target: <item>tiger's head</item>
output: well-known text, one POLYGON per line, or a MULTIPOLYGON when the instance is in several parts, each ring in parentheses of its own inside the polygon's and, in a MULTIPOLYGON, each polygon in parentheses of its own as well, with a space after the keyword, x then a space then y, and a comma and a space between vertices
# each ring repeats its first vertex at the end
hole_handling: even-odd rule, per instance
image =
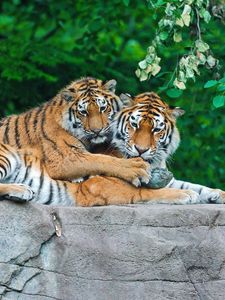
POLYGON ((58 101, 60 101, 62 108, 61 126, 82 141, 89 143, 99 144, 111 139, 112 135, 111 122, 114 116, 122 107, 122 102, 119 97, 115 93, 116 85, 116 81, 113 79, 106 82, 88 77, 83 79, 73 82, 60 92, 58 96, 58 101))
POLYGON ((177 107, 173 108, 160 99, 158 95, 152 92, 147 92, 134 97, 134 99, 127 95, 122 94, 120 97, 124 102, 132 102, 132 106, 122 109, 117 115, 114 122, 114 129, 113 144, 127 157, 140 157, 149 162, 157 165, 163 161, 165 162, 168 157, 175 152, 180 142, 180 138, 178 130, 176 126, 176 118, 184 114, 183 110, 177 107))

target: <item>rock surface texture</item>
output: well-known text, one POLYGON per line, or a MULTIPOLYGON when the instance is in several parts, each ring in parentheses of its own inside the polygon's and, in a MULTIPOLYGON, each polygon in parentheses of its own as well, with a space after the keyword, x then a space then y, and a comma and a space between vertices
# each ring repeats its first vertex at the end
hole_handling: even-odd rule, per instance
POLYGON ((195 205, 185 206, 151 205, 115 206, 90 208, 76 208, 52 207, 33 204, 19 204, 2 200, 0 204, 0 300, 47 300, 51 299, 64 300, 161 300, 225 300, 225 205, 195 205))

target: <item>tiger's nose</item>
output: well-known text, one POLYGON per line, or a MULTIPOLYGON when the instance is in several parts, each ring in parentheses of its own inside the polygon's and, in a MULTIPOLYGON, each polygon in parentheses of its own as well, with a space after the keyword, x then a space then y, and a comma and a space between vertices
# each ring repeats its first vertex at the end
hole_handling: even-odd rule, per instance
POLYGON ((146 152, 147 150, 148 152, 148 148, 142 148, 138 146, 135 145, 135 148, 140 155, 146 152))

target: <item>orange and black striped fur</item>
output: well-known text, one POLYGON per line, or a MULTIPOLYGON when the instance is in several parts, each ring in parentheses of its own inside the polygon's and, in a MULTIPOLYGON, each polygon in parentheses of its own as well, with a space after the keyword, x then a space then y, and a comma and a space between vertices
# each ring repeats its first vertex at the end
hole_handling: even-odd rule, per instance
POLYGON ((31 200, 42 203, 67 205, 73 203, 84 206, 131 203, 150 200, 165 201, 171 200, 176 203, 186 203, 195 201, 195 195, 191 192, 163 189, 158 191, 142 188, 137 188, 126 182, 131 182, 136 185, 149 180, 148 169, 149 165, 140 158, 128 159, 107 156, 88 152, 90 145, 104 142, 111 136, 111 128, 110 123, 113 116, 120 109, 121 101, 114 93, 116 82, 112 80, 106 83, 92 78, 86 78, 72 83, 63 90, 52 100, 39 107, 17 116, 12 116, 2 120, 0 128, 0 182, 0 196, 20 200, 31 200), (99 173, 106 176, 95 176, 79 184, 67 182, 68 180, 89 175, 98 175, 99 173), (115 177, 123 178, 124 181, 115 177))
MULTIPOLYGON (((161 168, 166 168, 166 161, 176 150, 180 142, 180 136, 176 124, 176 118, 184 114, 184 111, 177 107, 173 108, 166 104, 157 94, 151 92, 149 93, 144 93, 137 96, 133 99, 129 96, 124 94, 120 96, 123 101, 132 104, 128 107, 123 109, 116 117, 114 124, 114 133, 113 142, 118 149, 122 152, 125 157, 131 158, 140 157, 149 162, 152 168, 160 167, 161 168)), ((177 180, 173 178, 167 187, 169 188, 184 189, 196 192, 198 196, 197 203, 225 203, 225 192, 218 189, 213 189, 199 185, 177 180)))
MULTIPOLYGON (((85 78, 73 82, 56 95, 51 101, 45 103, 41 106, 19 115, 13 115, 2 120, 0 124, 0 141, 3 145, 9 145, 15 149, 35 150, 36 155, 52 179, 61 180, 68 180, 86 176, 102 174, 108 176, 115 176, 137 185, 141 178, 145 181, 149 181, 149 176, 147 172, 148 165, 141 158, 128 160, 100 154, 93 154, 88 151, 90 145, 104 142, 110 139, 112 133, 110 125, 112 119, 115 113, 120 109, 122 104, 120 98, 114 93, 116 84, 115 80, 111 80, 105 83, 100 80, 89 78, 85 78)), ((0 166, 4 167, 2 162, 0 166)))
POLYGON ((19 201, 33 201, 37 203, 53 205, 65 205, 70 206, 74 205, 81 206, 107 205, 112 204, 126 204, 147 201, 169 203, 167 202, 183 204, 195 202, 195 196, 192 192, 188 192, 174 189, 167 189, 153 190, 146 188, 138 188, 120 179, 113 177, 99 176, 95 176, 80 183, 76 183, 60 180, 55 180, 50 177, 45 167, 41 162, 37 154, 34 150, 18 150, 8 145, 0 144, 0 198, 19 201))

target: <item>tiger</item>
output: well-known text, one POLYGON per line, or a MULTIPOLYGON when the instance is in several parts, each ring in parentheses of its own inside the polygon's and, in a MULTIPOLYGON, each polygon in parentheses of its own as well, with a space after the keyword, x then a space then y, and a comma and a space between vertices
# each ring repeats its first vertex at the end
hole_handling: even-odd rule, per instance
MULTIPOLYGON (((114 134, 112 144, 122 153, 124 157, 131 158, 140 157, 150 163, 151 168, 167 168, 166 164, 168 159, 172 156, 178 147, 180 142, 180 135, 176 123, 177 118, 183 115, 185 111, 178 107, 172 107, 165 103, 155 92, 148 92, 137 95, 134 99, 128 94, 122 94, 120 97, 123 101, 129 104, 126 108, 122 109, 117 115, 114 122, 114 134)), ((192 190, 198 194, 198 203, 225 203, 225 192, 219 189, 214 189, 201 185, 183 181, 174 179, 173 177, 166 187, 169 188, 192 190)))
POLYGON ((39 153, 32 149, 17 149, 8 145, 0 144, 0 199, 11 200, 21 202, 33 202, 46 205, 69 206, 76 206, 89 207, 93 206, 131 204, 147 201, 165 203, 169 202, 177 204, 195 203, 196 199, 196 195, 190 191, 163 188, 158 190, 152 190, 148 188, 141 187, 137 187, 119 178, 104 176, 93 176, 79 183, 62 180, 55 180, 50 177, 46 168, 39 157, 39 153))
MULTIPOLYGON (((105 82, 101 80, 90 77, 88 77, 73 81, 73 82, 61 90, 54 98, 38 107, 32 109, 19 115, 12 115, 1 120, 0 125, 0 143, 5 147, 9 145, 14 149, 19 150, 33 150, 48 174, 54 180, 60 180, 64 181, 82 177, 97 175, 113 176, 124 180, 137 186, 144 182, 148 182, 149 178, 148 171, 149 165, 140 158, 129 159, 114 157, 107 155, 90 153, 89 150, 90 145, 102 143, 110 139, 112 134, 111 121, 116 113, 121 109, 122 103, 120 98, 115 94, 116 82, 114 79, 105 82)), ((7 163, 7 155, 4 149, 4 154, 0 162, 1 172, 6 175, 5 170, 7 163)), ((43 186, 41 180, 37 195, 43 186)), ((0 183, 0 193, 4 187, 0 183)), ((22 171, 26 172, 26 168, 22 171)))

